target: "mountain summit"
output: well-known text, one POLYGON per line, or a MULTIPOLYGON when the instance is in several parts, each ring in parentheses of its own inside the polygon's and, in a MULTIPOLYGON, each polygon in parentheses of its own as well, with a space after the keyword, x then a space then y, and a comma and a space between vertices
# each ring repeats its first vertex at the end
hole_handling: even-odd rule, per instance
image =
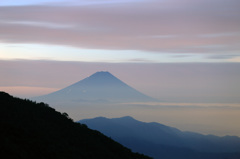
POLYGON ((60 90, 44 96, 34 98, 35 100, 40 101, 48 102, 49 101, 62 101, 67 102, 65 101, 74 102, 95 102, 93 103, 99 102, 103 103, 104 102, 112 102, 116 103, 131 102, 150 102, 157 101, 157 100, 146 95, 140 92, 129 86, 120 80, 110 73, 106 71, 100 71, 102 72, 97 72, 90 76, 78 82, 60 90))

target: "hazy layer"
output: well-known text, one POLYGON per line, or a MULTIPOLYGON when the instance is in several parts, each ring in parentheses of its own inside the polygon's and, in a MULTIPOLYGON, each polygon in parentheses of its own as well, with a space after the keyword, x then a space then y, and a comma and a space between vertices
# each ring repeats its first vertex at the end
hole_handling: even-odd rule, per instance
POLYGON ((131 116, 139 120, 147 122, 158 122, 170 126, 178 128, 184 131, 192 131, 201 133, 206 134, 213 134, 221 136, 228 135, 235 135, 240 136, 240 127, 239 123, 240 119, 240 104, 231 104, 195 103, 197 104, 191 103, 161 103, 158 105, 130 104, 120 105, 106 104, 102 105, 84 104, 73 104, 66 106, 66 104, 57 104, 56 108, 61 111, 66 112, 76 121, 81 119, 90 118, 101 116, 112 118, 117 117, 127 116, 131 116))

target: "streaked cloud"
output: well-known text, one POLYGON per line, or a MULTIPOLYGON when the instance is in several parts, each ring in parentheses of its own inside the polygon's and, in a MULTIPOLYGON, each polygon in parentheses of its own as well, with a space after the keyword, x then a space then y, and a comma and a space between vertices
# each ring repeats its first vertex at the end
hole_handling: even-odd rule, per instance
MULTIPOLYGON (((78 2, 79 5, 71 5, 64 6, 57 2, 46 5, 12 6, 4 6, 0 7, 0 42, 5 43, 42 44, 55 45, 61 45, 87 49, 116 50, 133 50, 158 53, 192 53, 201 54, 205 53, 226 55, 231 54, 235 54, 239 55, 240 45, 240 10, 239 12, 240 1, 232 0, 200 0, 167 0, 169 1, 161 0, 121 1, 120 0, 115 3, 108 3, 108 1, 91 1, 91 5, 80 5, 86 3, 86 1, 78 2)), ((71 4, 75 4, 73 0, 71 4)))
POLYGON ((8 93, 18 97, 24 98, 29 97, 30 93, 31 95, 32 96, 36 96, 43 95, 59 90, 55 88, 33 87, 21 86, 11 86, 9 87, 0 87, 0 91, 8 92, 8 93))
POLYGON ((191 108, 195 109, 204 108, 204 109, 209 108, 214 108, 218 109, 221 108, 236 109, 240 110, 240 104, 238 103, 176 103, 158 102, 148 102, 144 103, 145 102, 141 103, 121 103, 124 105, 128 105, 135 106, 139 107, 140 106, 147 108, 149 108, 158 109, 162 107, 171 108, 191 108))
POLYGON ((213 54, 215 55, 209 55, 208 58, 215 59, 232 59, 239 58, 240 56, 240 55, 236 54, 226 54, 228 55, 224 54, 217 55, 213 54))
POLYGON ((156 54, 158 53, 133 50, 112 50, 90 49, 81 49, 74 47, 70 47, 55 45, 50 45, 28 44, 7 44, 1 45, 0 43, 0 48, 1 52, 0 59, 5 60, 17 60, 21 59, 30 60, 47 60, 68 61, 91 62, 121 63, 170 63, 174 62, 178 63, 193 62, 223 62, 222 58, 207 58, 199 54, 184 54, 174 53, 170 54, 166 52, 167 53, 156 54))

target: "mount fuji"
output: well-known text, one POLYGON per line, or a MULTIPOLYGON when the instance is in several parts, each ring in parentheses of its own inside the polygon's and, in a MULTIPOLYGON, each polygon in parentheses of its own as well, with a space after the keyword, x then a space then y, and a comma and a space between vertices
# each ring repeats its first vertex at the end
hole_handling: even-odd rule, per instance
POLYGON ((97 72, 90 76, 80 81, 60 90, 46 95, 33 98, 31 99, 38 101, 50 103, 55 102, 75 102, 80 103, 78 102, 97 103, 115 103, 138 102, 154 102, 158 101, 158 100, 148 96, 127 85, 127 84, 123 82, 110 73, 109 72, 101 71, 102 72, 97 72))

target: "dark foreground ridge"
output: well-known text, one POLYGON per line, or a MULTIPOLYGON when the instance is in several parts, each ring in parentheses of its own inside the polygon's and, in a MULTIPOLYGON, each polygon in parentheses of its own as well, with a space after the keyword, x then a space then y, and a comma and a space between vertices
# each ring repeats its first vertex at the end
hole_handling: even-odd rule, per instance
POLYGON ((133 153, 128 149, 97 131, 91 130, 85 125, 73 122, 66 113, 61 114, 46 104, 42 103, 38 103, 13 97, 6 93, 0 91, 0 108, 1 112, 0 119, 0 152, 1 158, 14 159, 74 159, 96 159, 100 158, 111 159, 147 159, 148 157, 137 153, 133 153))

